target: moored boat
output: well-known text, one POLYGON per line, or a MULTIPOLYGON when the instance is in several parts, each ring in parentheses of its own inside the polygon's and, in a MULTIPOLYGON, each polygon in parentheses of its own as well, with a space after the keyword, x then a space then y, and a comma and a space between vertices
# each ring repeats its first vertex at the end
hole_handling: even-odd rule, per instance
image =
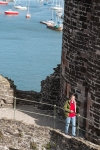
POLYGON ((9 3, 6 1, 0 1, 0 4, 5 4, 5 5, 9 3))
POLYGON ((63 27, 59 25, 53 25, 47 24, 47 28, 49 28, 53 30, 60 31, 64 30, 63 29, 63 27))
POLYGON ((55 22, 51 19, 52 20, 49 20, 45 23, 48 25, 55 25, 55 22))
POLYGON ((31 15, 29 9, 30 0, 29 1, 29 2, 27 10, 28 10, 26 16, 26 18, 31 18, 31 15))
POLYGON ((31 14, 29 13, 27 13, 26 16, 26 18, 31 18, 31 14))
POLYGON ((51 9, 56 10, 62 10, 63 8, 59 6, 53 6, 55 7, 51 7, 51 9))
POLYGON ((22 10, 27 10, 27 7, 19 5, 15 5, 14 8, 22 10))
POLYGON ((20 13, 16 11, 12 11, 11 9, 8 10, 4 12, 6 15, 18 15, 20 13))

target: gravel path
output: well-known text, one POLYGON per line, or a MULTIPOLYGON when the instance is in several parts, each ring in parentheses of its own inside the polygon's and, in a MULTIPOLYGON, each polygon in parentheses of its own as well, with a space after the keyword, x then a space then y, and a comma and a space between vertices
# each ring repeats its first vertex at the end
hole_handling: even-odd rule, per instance
MULTIPOLYGON (((40 110, 36 108, 33 107, 35 106, 27 105, 17 105, 17 108, 14 113, 14 109, 10 108, 0 108, 0 119, 2 118, 13 119, 15 118, 16 120, 21 121, 28 124, 36 124, 42 126, 48 126, 53 128, 54 127, 54 123, 53 116, 52 117, 41 115, 43 114, 47 115, 47 112, 45 111, 40 110), (34 113, 29 113, 29 111, 32 112, 36 112, 34 113), (23 110, 25 111, 22 111, 23 110), (36 113, 38 114, 35 114, 36 113)), ((62 122, 58 121, 56 121, 55 126, 55 128, 60 129, 62 131, 64 131, 64 126, 66 125, 62 122)), ((53 115, 52 112, 51 115, 53 115)))

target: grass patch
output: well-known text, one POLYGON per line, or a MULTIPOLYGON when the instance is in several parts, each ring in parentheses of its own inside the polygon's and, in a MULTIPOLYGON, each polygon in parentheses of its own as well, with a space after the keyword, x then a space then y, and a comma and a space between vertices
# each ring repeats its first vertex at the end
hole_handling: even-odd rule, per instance
POLYGON ((37 146, 35 142, 33 141, 34 142, 30 142, 30 148, 34 150, 37 150, 37 146))

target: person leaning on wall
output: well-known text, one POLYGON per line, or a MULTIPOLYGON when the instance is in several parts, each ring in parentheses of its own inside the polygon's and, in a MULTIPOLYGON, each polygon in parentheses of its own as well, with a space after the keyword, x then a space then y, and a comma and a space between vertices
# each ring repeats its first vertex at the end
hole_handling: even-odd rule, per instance
POLYGON ((72 123, 72 136, 76 136, 76 106, 75 95, 71 95, 70 99, 65 102, 64 107, 64 111, 66 119, 65 130, 65 134, 68 134, 70 122, 72 123))

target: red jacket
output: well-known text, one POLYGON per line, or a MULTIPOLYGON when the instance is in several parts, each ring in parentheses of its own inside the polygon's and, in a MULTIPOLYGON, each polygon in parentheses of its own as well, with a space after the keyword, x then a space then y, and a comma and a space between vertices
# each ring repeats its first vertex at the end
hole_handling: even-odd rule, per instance
POLYGON ((72 117, 76 116, 76 103, 71 101, 70 101, 70 110, 71 110, 75 111, 73 113, 69 113, 69 116, 67 117, 72 117))

